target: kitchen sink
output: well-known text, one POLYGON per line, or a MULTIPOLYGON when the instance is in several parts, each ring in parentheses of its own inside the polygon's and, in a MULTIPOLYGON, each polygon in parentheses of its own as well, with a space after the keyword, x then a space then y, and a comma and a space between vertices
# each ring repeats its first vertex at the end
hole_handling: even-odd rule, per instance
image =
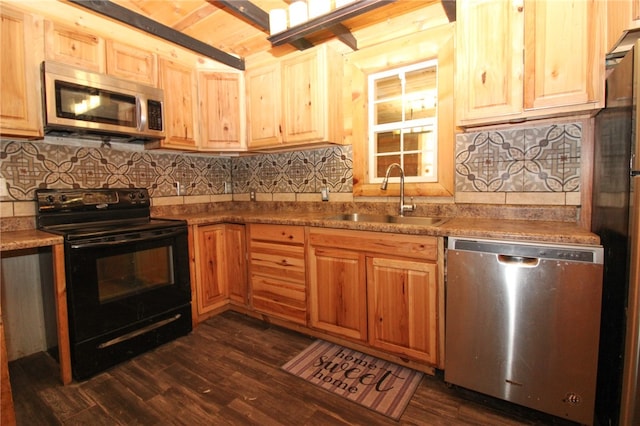
POLYGON ((395 224, 403 224, 429 226, 436 226, 441 224, 444 220, 443 218, 431 217, 407 216, 370 214, 362 213, 349 213, 345 214, 341 214, 329 216, 324 219, 329 220, 359 222, 390 223, 395 224))

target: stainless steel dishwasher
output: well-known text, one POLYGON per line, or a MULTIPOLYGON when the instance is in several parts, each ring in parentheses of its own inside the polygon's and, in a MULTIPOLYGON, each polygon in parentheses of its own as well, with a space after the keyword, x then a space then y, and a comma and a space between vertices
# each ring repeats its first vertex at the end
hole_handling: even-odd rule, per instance
POLYGON ((600 246, 534 244, 450 237, 448 241, 447 263, 445 347, 445 381, 466 388, 584 424, 593 424, 596 384, 602 286, 603 250, 600 246))

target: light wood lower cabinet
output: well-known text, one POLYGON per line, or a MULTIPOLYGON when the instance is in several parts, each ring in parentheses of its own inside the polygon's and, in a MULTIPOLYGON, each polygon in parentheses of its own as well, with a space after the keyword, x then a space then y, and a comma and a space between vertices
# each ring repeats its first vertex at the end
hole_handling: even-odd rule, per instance
POLYGON ((255 311, 263 313, 299 324, 306 325, 306 296, 304 227, 297 226, 279 225, 251 224, 249 228, 249 266, 251 305, 255 311))
POLYGON ((310 327, 332 333, 339 336, 366 342, 370 346, 407 359, 429 363, 434 365, 438 364, 439 312, 438 294, 439 256, 443 246, 442 239, 434 237, 359 231, 311 228, 308 234, 309 303, 310 327))
POLYGON ((367 340, 366 277, 366 271, 364 254, 354 251, 338 248, 310 246, 309 253, 310 326, 342 336, 363 341, 367 340))
POLYGON ((367 294, 369 313, 369 341, 372 346, 409 358, 435 364, 437 360, 436 344, 437 328, 437 264, 428 262, 392 259, 384 257, 367 257, 367 294))
POLYGON ((244 225, 229 224, 201 225, 192 225, 192 278, 195 282, 195 301, 198 319, 205 319, 208 313, 225 306, 231 301, 245 306, 247 298, 246 284, 245 239, 244 225))

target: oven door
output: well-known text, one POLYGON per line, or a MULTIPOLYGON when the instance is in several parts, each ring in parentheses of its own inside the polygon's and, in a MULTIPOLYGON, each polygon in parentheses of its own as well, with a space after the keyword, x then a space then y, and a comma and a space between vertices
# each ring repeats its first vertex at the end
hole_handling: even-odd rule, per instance
POLYGON ((145 323, 149 319, 181 306, 190 304, 191 298, 187 234, 186 226, 182 227, 127 234, 109 238, 105 241, 85 240, 66 243, 67 291, 71 342, 76 343, 139 323, 145 323))

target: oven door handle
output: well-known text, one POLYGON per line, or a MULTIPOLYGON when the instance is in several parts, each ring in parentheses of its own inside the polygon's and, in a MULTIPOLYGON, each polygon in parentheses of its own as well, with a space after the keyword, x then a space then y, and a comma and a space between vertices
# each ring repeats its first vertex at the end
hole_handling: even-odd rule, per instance
POLYGON ((93 248, 110 247, 119 246, 132 243, 144 241, 144 242, 151 241, 162 238, 172 237, 181 235, 186 231, 182 230, 175 230, 164 233, 160 233, 154 232, 153 235, 148 234, 137 237, 125 238, 115 241, 102 241, 88 242, 84 243, 82 242, 70 245, 70 249, 78 249, 93 248))

